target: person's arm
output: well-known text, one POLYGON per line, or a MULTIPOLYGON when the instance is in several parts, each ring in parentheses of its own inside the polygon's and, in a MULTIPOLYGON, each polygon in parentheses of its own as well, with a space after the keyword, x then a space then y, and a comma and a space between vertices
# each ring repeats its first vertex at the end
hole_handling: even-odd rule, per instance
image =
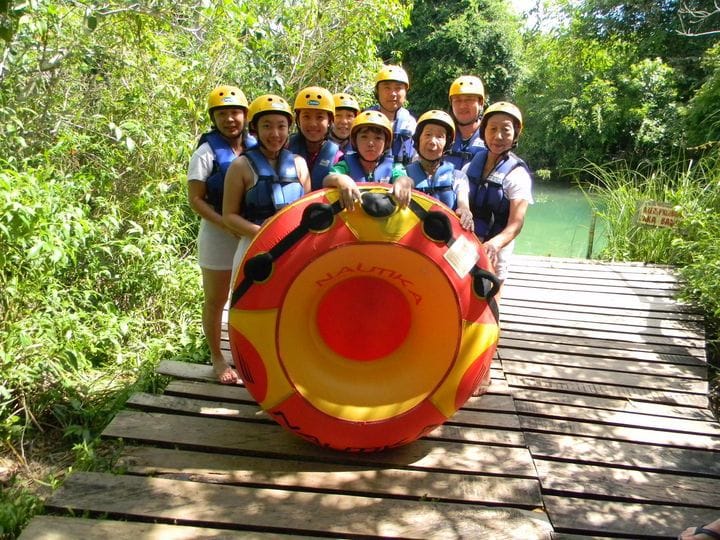
POLYGON ((354 209, 354 203, 361 200, 361 193, 355 181, 349 174, 349 166, 346 161, 342 160, 334 165, 323 181, 323 187, 333 187, 338 188, 340 196, 340 201, 343 207, 351 211, 354 209))
POLYGON ((206 181, 193 179, 188 181, 188 201, 190 206, 194 212, 204 219, 220 227, 223 227, 222 216, 215 211, 214 207, 206 202, 206 181))
POLYGON ((237 237, 243 236, 254 237, 260 228, 260 226, 246 219, 240 214, 246 192, 253 185, 254 179, 252 169, 246 157, 242 156, 232 162, 226 174, 224 184, 223 209, 222 220, 227 229, 231 231, 237 237))
POLYGON ((361 201, 361 193, 356 183, 349 175, 336 172, 331 172, 323 179, 323 187, 333 187, 338 188, 342 206, 349 211, 353 211, 355 203, 361 201))
POLYGON ((404 175, 393 178, 393 182, 391 188, 391 193, 396 199, 400 208, 404 208, 408 206, 412 197, 412 190, 414 186, 414 182, 412 178, 406 175, 404 175))
POLYGON ((527 200, 523 199, 514 199, 510 201, 509 219, 506 227, 499 233, 486 243, 492 243, 496 246, 498 250, 503 248, 518 236, 522 229, 527 209, 529 204, 527 200))
POLYGON ((525 215, 530 201, 523 199, 514 199, 510 201, 509 219, 506 227, 498 234, 484 243, 485 250, 492 264, 495 265, 497 258, 497 252, 499 251, 517 237, 521 231, 524 224, 525 215))
POLYGON ((308 168, 307 163, 301 156, 295 155, 294 159, 297 175, 298 173, 298 181, 302 184, 303 188, 305 194, 309 193, 312 189, 311 183, 311 179, 308 168))
POLYGON ((473 216, 469 206, 469 181, 465 173, 456 170, 454 173, 454 183, 453 188, 456 195, 456 207, 455 212, 459 219, 462 227, 466 230, 472 231, 474 228, 473 216))
POLYGON ((484 243, 489 257, 494 260, 496 253, 507 245, 518 236, 522 229, 528 205, 533 202, 532 193, 532 178, 526 169, 522 167, 517 167, 507 175, 503 183, 505 195, 509 200, 509 214, 507 226, 491 239, 484 243))
POLYGON ((188 202, 192 210, 202 218, 219 226, 222 227, 222 216, 215 211, 214 207, 205 200, 207 195, 207 185, 205 180, 211 175, 213 163, 213 155, 211 150, 206 145, 202 145, 192 155, 188 168, 188 202))

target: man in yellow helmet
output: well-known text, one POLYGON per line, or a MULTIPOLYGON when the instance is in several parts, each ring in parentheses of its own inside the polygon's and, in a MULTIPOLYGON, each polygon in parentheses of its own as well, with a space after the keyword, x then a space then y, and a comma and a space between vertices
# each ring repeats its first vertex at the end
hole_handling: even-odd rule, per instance
POLYGON ((378 73, 375 80, 375 93, 378 103, 369 109, 383 112, 393 124, 393 139, 391 151, 395 161, 406 165, 412 161, 415 155, 415 150, 413 146, 413 136, 416 125, 416 120, 404 106, 409 86, 409 79, 407 73, 402 67, 394 65, 385 65, 378 73))
POLYGON ((446 158, 459 169, 469 162, 477 151, 485 147, 479 133, 479 129, 483 114, 485 100, 483 83, 477 76, 463 75, 454 80, 449 89, 449 100, 451 112, 456 128, 456 136, 446 158))

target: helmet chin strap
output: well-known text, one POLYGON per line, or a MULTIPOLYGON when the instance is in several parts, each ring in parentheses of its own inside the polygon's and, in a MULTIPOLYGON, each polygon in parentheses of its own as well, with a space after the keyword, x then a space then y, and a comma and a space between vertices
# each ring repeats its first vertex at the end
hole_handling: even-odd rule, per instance
POLYGON ((444 153, 438 158, 433 160, 429 159, 422 155, 422 154, 419 149, 418 149, 417 153, 421 159, 422 160, 430 164, 434 169, 437 165, 442 159, 444 153))

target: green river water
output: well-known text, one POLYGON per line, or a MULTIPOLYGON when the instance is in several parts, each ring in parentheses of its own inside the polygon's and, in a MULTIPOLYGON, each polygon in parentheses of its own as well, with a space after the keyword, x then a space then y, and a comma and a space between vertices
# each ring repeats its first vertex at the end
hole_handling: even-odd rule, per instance
MULTIPOLYGON (((560 257, 586 258, 587 254, 592 218, 591 207, 584 193, 577 188, 538 182, 533 185, 533 196, 536 202, 528 208, 523 229, 516 241, 515 253, 521 254, 560 257)), ((596 255, 602 248, 604 243, 602 220, 598 219, 595 228, 592 254, 596 255)))

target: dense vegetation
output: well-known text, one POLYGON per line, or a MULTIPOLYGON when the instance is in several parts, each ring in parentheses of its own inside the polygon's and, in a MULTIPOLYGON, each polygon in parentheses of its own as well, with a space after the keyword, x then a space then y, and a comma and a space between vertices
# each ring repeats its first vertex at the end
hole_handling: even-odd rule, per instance
POLYGON ((46 436, 60 434, 54 445, 75 450, 75 468, 93 464, 97 434, 132 390, 154 388, 153 368, 163 357, 203 361, 206 356, 199 323, 201 291, 193 253, 197 222, 185 200, 185 167, 197 136, 208 126, 203 104, 208 91, 219 82, 237 83, 251 97, 270 91, 291 98, 302 85, 315 84, 355 93, 365 105, 372 100, 373 76, 382 60, 403 62, 411 76, 410 104, 415 111, 446 107, 449 81, 461 73, 478 74, 486 83, 490 100, 515 99, 527 114, 521 154, 555 179, 571 179, 599 192, 612 235, 605 257, 678 264, 688 281, 686 294, 700 304, 714 326, 720 318, 720 76, 719 13, 712 0, 619 2, 604 0, 538 2, 536 26, 526 30, 504 0, 456 0, 444 2, 389 0, 206 1, 80 2, 68 0, 11 1, 0 3, 0 419, 0 484, 0 536, 15 534, 40 502, 14 472, 30 464, 46 436), (639 199, 670 201, 682 213, 678 230, 642 230, 632 220, 639 199))
POLYGON ((0 207, 0 438, 4 457, 0 464, 0 535, 15 533, 38 503, 13 476, 17 467, 32 466, 44 435, 59 434, 58 445, 76 449, 79 467, 95 459, 95 437, 133 388, 153 388, 153 369, 161 358, 178 357, 203 361, 206 355, 199 325, 201 289, 193 251, 198 222, 186 203, 185 169, 198 134, 207 129, 206 95, 214 85, 224 82, 239 84, 251 97, 271 91, 290 97, 303 85, 318 82, 336 91, 348 90, 370 100, 373 76, 380 65, 373 43, 404 24, 408 11, 396 1, 343 2, 331 0, 288 3, 272 0, 249 3, 152 0, 138 5, 124 2, 87 3, 59 0, 0 3, 0 207))

